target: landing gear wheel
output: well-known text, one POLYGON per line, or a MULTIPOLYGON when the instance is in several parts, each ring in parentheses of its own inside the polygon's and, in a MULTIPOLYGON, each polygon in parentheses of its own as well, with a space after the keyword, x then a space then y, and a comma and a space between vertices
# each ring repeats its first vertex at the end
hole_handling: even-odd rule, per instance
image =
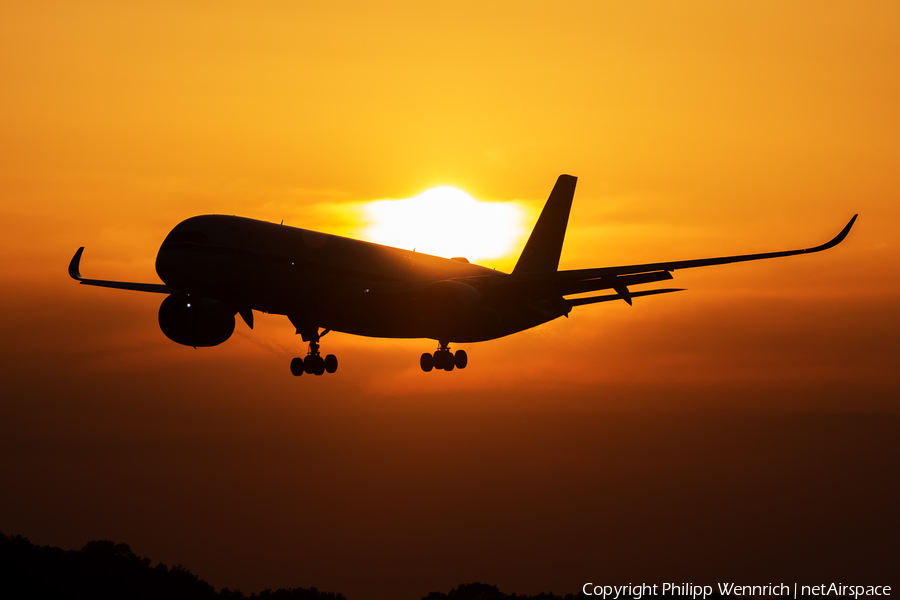
POLYGON ((304 362, 303 358, 297 357, 292 359, 290 367, 292 375, 297 376, 301 376, 304 372, 304 362))
POLYGON ((326 372, 330 374, 335 372, 338 367, 338 362, 336 356, 332 354, 330 354, 325 357, 324 362, 324 368, 326 372))
POLYGON ((305 357, 303 361, 305 373, 310 374, 314 374, 315 370, 315 362, 316 356, 310 354, 305 357))
POLYGON ((317 377, 325 373, 325 360, 320 356, 314 356, 314 373, 317 377))
POLYGON ((438 349, 432 354, 424 353, 420 359, 420 365, 423 371, 428 372, 433 369, 438 370, 451 371, 455 368, 464 369, 468 363, 468 358, 465 350, 459 350, 455 354, 449 348, 449 343, 444 341, 440 341, 438 349))

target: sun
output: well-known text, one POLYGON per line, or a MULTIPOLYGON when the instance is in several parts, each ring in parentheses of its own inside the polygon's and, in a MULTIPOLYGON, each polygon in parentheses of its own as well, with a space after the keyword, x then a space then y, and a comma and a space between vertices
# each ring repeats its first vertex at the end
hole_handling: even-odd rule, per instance
POLYGON ((488 259, 500 259, 519 249, 525 233, 523 227, 524 211, 514 202, 488 202, 478 201, 465 192, 453 187, 443 186, 430 189, 409 199, 373 201, 364 205, 365 217, 370 224, 364 231, 364 236, 373 242, 445 257, 463 257, 473 262, 488 259))

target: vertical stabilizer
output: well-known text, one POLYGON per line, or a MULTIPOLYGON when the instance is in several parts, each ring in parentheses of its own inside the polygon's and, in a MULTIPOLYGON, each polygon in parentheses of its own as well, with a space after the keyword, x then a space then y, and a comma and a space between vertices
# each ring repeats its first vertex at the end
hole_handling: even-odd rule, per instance
POLYGON ((560 175, 525 246, 513 271, 515 273, 553 272, 557 271, 577 178, 570 175, 560 175))

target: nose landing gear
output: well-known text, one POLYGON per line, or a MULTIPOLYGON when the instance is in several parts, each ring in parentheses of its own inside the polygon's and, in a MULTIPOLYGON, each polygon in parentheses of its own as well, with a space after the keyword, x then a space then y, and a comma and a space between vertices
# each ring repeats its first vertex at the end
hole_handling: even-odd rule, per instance
POLYGON ((332 354, 322 357, 319 351, 319 339, 330 331, 328 328, 319 335, 317 327, 315 333, 309 336, 309 349, 306 357, 297 357, 291 360, 291 373, 295 376, 300 376, 306 373, 318 376, 326 373, 333 373, 337 370, 338 362, 336 356, 332 354))
POLYGON ((420 358, 420 366, 424 372, 429 372, 434 369, 438 370, 451 371, 455 368, 464 369, 468 363, 468 359, 465 350, 459 350, 454 353, 448 347, 448 343, 444 342, 440 342, 440 347, 433 354, 427 353, 423 353, 420 358))

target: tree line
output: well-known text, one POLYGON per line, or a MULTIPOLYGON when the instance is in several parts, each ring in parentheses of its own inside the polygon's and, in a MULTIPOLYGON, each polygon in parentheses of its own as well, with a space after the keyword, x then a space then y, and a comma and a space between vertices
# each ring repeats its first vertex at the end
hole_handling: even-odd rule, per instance
MULTIPOLYGON (((154 566, 150 559, 137 556, 127 544, 103 540, 90 541, 79 550, 65 551, 57 547, 39 546, 19 535, 7 536, 0 531, 0 598, 12 600, 28 599, 91 600, 328 600, 348 600, 342 593, 320 591, 316 588, 283 588, 245 595, 241 590, 217 589, 180 564, 170 567, 160 562, 154 566)), ((447 593, 434 591, 425 596, 421 600, 574 600, 582 595, 544 593, 533 595, 506 594, 493 585, 476 582, 459 585, 447 593)))

